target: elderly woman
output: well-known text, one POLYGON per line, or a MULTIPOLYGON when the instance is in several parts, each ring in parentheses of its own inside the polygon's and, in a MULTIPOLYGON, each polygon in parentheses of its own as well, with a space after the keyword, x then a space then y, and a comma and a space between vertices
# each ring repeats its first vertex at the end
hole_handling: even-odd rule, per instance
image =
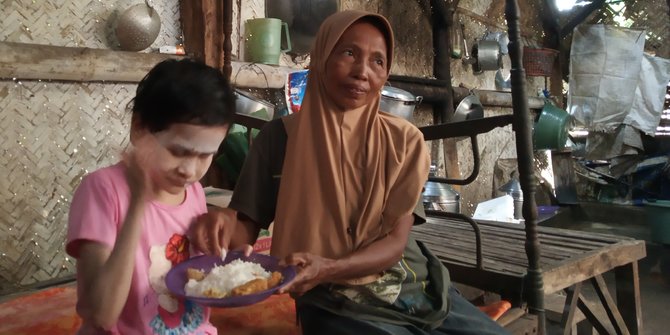
POLYGON ((505 334, 504 330, 456 293, 450 286, 447 271, 427 249, 409 236, 412 225, 424 222, 419 199, 428 174, 429 157, 422 135, 415 126, 401 118, 379 111, 380 92, 389 75, 393 48, 393 34, 389 22, 378 14, 356 11, 343 11, 330 16, 321 26, 313 49, 307 88, 300 112, 267 124, 257 137, 246 161, 230 204, 237 213, 237 220, 229 220, 220 212, 212 212, 201 220, 194 231, 194 244, 205 252, 218 254, 222 248, 233 248, 253 243, 260 229, 274 223, 271 254, 299 268, 297 278, 285 288, 295 297, 299 320, 305 334, 505 334))

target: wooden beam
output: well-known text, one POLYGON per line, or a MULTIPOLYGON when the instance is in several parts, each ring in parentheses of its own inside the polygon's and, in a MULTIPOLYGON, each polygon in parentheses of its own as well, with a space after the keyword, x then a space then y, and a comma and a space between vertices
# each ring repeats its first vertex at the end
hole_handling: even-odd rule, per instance
POLYGON ((154 65, 168 58, 177 58, 181 56, 151 53, 142 53, 102 49, 82 48, 8 42, 0 42, 0 78, 38 79, 47 80, 82 81, 139 82, 154 65))
POLYGON ((286 81, 286 75, 301 69, 279 66, 274 66, 256 63, 240 62, 232 61, 232 67, 231 82, 238 87, 261 88, 270 88, 277 89, 284 88, 286 81))
MULTIPOLYGON (((473 90, 479 97, 482 106, 489 107, 512 107, 512 97, 511 92, 488 90, 473 90)), ((545 104, 545 99, 533 96, 527 96, 528 104, 528 109, 542 109, 545 104)), ((470 90, 459 87, 454 87, 454 100, 459 102, 468 95, 470 94, 470 90)))
POLYGON ((574 321, 578 300, 581 293, 581 287, 582 283, 579 282, 574 285, 566 289, 566 295, 564 307, 562 317, 560 321, 560 324, 563 329, 563 335, 570 335, 574 321))
POLYGON ((183 25, 184 45, 187 55, 203 61, 207 64, 218 69, 222 70, 224 66, 224 52, 223 48, 224 40, 224 5, 223 0, 204 0, 200 1, 184 0, 180 0, 180 8, 183 25))
POLYGON ((577 302, 577 306, 580 310, 586 317, 593 326, 598 332, 600 334, 610 334, 609 330, 605 326, 600 319, 586 302, 586 301, 582 295, 580 295, 577 302))
POLYGON ((611 296, 608 289, 604 279, 601 275, 597 275, 590 279, 593 286, 611 322, 614 327, 615 331, 618 335, 630 335, 630 334, 613 298, 611 296))
MULTIPOLYGON (((504 24, 500 24, 493 19, 483 15, 478 14, 472 11, 462 7, 456 7, 456 13, 464 15, 469 17, 484 24, 489 27, 494 27, 502 31, 506 31, 509 29, 504 24)), ((533 37, 532 33, 526 31, 520 32, 523 37, 531 38, 533 37)))
MULTIPOLYGON (((453 94, 453 98, 454 104, 458 104, 464 98, 470 94, 470 89, 462 87, 454 87, 450 90, 445 87, 451 83, 445 80, 421 78, 397 75, 390 75, 389 80, 392 86, 405 90, 417 96, 422 96, 424 103, 433 103, 445 100, 446 95, 453 94)), ((512 97, 511 92, 507 91, 484 90, 474 89, 484 107, 512 107, 512 97)), ((545 103, 545 99, 533 96, 528 96, 528 107, 531 109, 542 109, 545 103)))
POLYGON ((597 275, 602 274, 614 268, 629 264, 645 257, 646 253, 644 245, 644 241, 636 240, 630 240, 628 241, 622 241, 614 245, 597 249, 584 254, 576 268, 574 263, 568 260, 562 262, 557 264, 543 273, 545 279, 544 284, 544 289, 545 293, 551 293, 556 292, 565 288, 571 284, 570 282, 581 282, 589 279, 597 275), (565 280, 570 277, 570 281, 565 280))
MULTIPOLYGON (((154 65, 166 59, 172 58, 179 59, 184 56, 150 53, 143 53, 97 49, 66 47, 8 42, 0 42, 0 78, 35 79, 85 82, 90 81, 131 82, 139 82, 154 65)), ((287 74, 299 69, 241 62, 232 62, 232 73, 231 80, 235 86, 254 88, 269 88, 278 89, 284 87, 287 74)))
POLYGON ((622 316, 628 328, 633 335, 639 335, 644 333, 643 329, 639 273, 638 265, 637 261, 615 268, 616 298, 622 316))
POLYGON ((590 3, 582 8, 577 14, 572 17, 560 31, 560 38, 563 38, 572 33, 573 29, 578 25, 582 23, 591 13, 600 8, 605 4, 605 0, 595 0, 590 3))

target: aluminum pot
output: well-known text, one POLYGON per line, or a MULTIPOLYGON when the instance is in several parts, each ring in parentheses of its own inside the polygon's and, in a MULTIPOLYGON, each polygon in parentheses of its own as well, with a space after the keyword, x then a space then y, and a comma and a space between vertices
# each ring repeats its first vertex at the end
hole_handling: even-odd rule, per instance
MULTIPOLYGON (((424 207, 424 209, 455 213, 460 213, 460 194, 453 189, 450 185, 438 182, 434 182, 429 180, 425 184, 422 194, 422 200, 424 207)), ((436 176, 437 169, 436 165, 431 164, 430 169, 429 176, 433 177, 436 176)))
POLYGON ((390 113, 403 118, 411 122, 414 109, 419 105, 423 98, 420 96, 416 96, 406 91, 390 86, 384 86, 381 93, 380 110, 386 112, 390 113))
POLYGON ((236 113, 241 114, 252 116, 267 120, 272 120, 274 116, 274 105, 266 101, 256 97, 250 93, 235 88, 236 104, 236 113), (259 113, 256 113, 265 108, 267 115, 259 115, 259 113))
POLYGON ((497 41, 485 40, 479 40, 473 47, 473 56, 478 60, 473 66, 474 73, 480 73, 484 71, 495 71, 502 67, 502 54, 500 49, 500 45, 497 41))
POLYGON ((425 210, 435 210, 454 213, 460 213, 460 194, 453 189, 450 185, 438 182, 427 181, 422 194, 422 200, 425 210))

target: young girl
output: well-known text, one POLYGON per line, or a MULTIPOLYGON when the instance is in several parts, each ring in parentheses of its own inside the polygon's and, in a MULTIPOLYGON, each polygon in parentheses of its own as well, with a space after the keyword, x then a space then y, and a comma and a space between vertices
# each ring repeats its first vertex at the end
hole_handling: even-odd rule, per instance
POLYGON ((79 333, 146 334, 217 334, 216 330, 209 322, 209 310, 192 302, 174 298, 167 289, 164 280, 169 268, 191 257, 187 231, 196 218, 207 211, 203 189, 198 181, 206 172, 214 155, 225 136, 234 114, 234 96, 228 80, 217 70, 192 60, 167 60, 156 65, 139 84, 133 101, 130 134, 132 148, 125 153, 122 162, 93 172, 84 178, 75 193, 70 210, 66 252, 77 259, 78 302, 76 310, 84 321, 79 333))

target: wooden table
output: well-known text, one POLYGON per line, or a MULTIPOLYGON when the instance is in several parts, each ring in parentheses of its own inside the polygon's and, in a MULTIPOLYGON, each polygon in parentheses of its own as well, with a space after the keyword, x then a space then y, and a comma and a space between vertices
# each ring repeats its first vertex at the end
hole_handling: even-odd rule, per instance
MULTIPOLYGON (((580 309, 598 331, 602 334, 608 333, 605 327, 585 302, 581 293, 582 282, 591 281, 617 334, 641 334, 642 326, 638 268, 637 261, 646 256, 644 241, 618 236, 546 227, 539 227, 539 236, 541 247, 541 264, 545 295, 565 290, 567 297, 562 322, 567 335, 576 308, 580 309), (615 271, 617 304, 615 304, 602 278, 602 274, 611 270, 615 271)), ((478 221, 482 242, 482 268, 476 267, 476 245, 473 230, 469 223, 455 219, 429 217, 426 223, 413 228, 412 235, 427 245, 449 270, 453 281, 476 287, 487 291, 499 293, 505 299, 511 301, 513 305, 520 306, 524 300, 524 280, 528 263, 524 248, 526 239, 523 225, 496 222, 478 221)))

